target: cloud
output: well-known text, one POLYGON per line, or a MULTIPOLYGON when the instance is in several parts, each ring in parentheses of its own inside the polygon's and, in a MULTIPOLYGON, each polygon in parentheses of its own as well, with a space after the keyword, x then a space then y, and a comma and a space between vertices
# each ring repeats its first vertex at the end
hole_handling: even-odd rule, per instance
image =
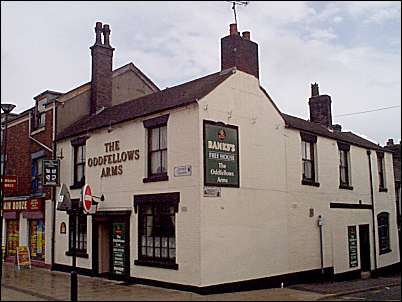
MULTIPOLYGON (((112 31, 111 43, 116 49, 114 53, 114 68, 132 62, 162 88, 173 86, 220 70, 220 39, 228 34, 229 24, 233 22, 232 4, 227 2, 145 2, 138 2, 23 2, 2 2, 1 18, 2 100, 11 100, 17 103, 19 112, 33 105, 32 97, 47 89, 65 92, 90 80, 91 59, 89 47, 94 43, 94 26, 96 21, 109 23, 112 31)), ((260 76, 261 84, 271 95, 280 109, 286 113, 308 118, 308 99, 310 95, 310 83, 319 82, 321 93, 332 95, 333 114, 358 111, 397 104, 401 101, 401 75, 400 28, 400 3, 382 2, 262 2, 252 1, 245 7, 237 7, 237 14, 240 31, 250 30, 253 41, 259 44, 260 76)), ((400 116, 395 118, 395 109, 383 113, 338 120, 341 124, 346 123, 349 128, 382 142, 388 137, 400 138, 400 116), (368 119, 375 116, 382 117, 377 130, 368 119)))

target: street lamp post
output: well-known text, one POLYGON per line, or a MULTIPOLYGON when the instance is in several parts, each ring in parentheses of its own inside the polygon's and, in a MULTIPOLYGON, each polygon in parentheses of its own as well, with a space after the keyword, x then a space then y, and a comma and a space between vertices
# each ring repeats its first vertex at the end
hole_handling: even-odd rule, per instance
MULTIPOLYGON (((1 172, 2 179, 1 180, 0 206, 0 241, 3 246, 3 209, 4 189, 4 185, 6 168, 7 156, 7 122, 8 116, 11 112, 16 106, 17 105, 11 104, 1 104, 1 109, 4 113, 5 115, 4 130, 4 148, 2 153, 4 157, 3 158, 3 168, 1 172)), ((0 253, 0 282, 2 281, 3 261, 3 248, 1 248, 0 253)))

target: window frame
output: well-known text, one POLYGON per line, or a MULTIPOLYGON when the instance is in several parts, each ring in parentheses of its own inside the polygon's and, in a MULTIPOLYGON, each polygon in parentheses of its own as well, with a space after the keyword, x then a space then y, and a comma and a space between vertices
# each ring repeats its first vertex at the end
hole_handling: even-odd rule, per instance
POLYGON ((144 127, 146 129, 147 143, 147 176, 143 180, 144 183, 160 181, 166 181, 169 179, 168 176, 168 129, 167 125, 169 114, 161 116, 143 121, 144 127), (159 152, 160 152, 160 156, 161 166, 163 161, 163 153, 167 154, 166 155, 165 171, 160 173, 152 173, 152 154, 159 152), (152 150, 152 132, 159 128, 158 133, 158 149, 152 150), (164 132, 166 135, 166 139, 165 137, 166 144, 165 148, 161 148, 161 128, 166 127, 166 131, 164 132))
MULTIPOLYGON (((88 258, 90 256, 87 254, 88 236, 88 226, 87 215, 83 214, 83 213, 76 214, 76 257, 88 258)), ((73 230, 72 225, 73 223, 71 214, 69 218, 68 226, 69 224, 68 237, 68 250, 66 253, 67 256, 72 256, 74 251, 73 250, 73 230)))
POLYGON ((43 186, 43 178, 42 180, 43 174, 43 161, 44 157, 40 157, 36 158, 32 158, 31 163, 31 187, 32 193, 39 193, 43 192, 44 187, 43 186), (35 175, 34 171, 36 171, 35 175))
POLYGON ((378 178, 379 192, 387 192, 386 183, 385 167, 385 163, 384 152, 381 152, 377 151, 377 162, 378 178))
POLYGON ((344 189, 353 190, 353 186, 351 184, 351 175, 350 154, 350 145, 339 141, 337 142, 339 153, 339 189, 344 189), (346 180, 344 182, 342 179, 342 171, 344 168, 346 180))
POLYGON ((316 155, 316 150, 317 136, 313 135, 309 133, 300 132, 301 138, 301 148, 302 170, 302 180, 301 182, 303 185, 307 185, 319 187, 321 185, 317 181, 317 174, 318 174, 316 170, 317 166, 316 155), (309 178, 305 177, 305 162, 309 161, 311 165, 311 177, 309 178), (305 157, 309 156, 311 158, 304 158, 305 153, 308 143, 310 151, 305 157))
POLYGON ((178 270, 177 257, 177 220, 178 206, 180 198, 180 192, 174 192, 172 193, 152 194, 134 195, 134 208, 136 213, 138 213, 138 229, 137 227, 138 243, 137 258, 134 262, 135 265, 155 267, 178 270), (162 215, 160 210, 164 208, 172 208, 170 213, 165 212, 165 217, 168 216, 170 220, 173 216, 173 228, 168 231, 174 231, 173 234, 168 234, 168 236, 159 236, 159 246, 156 246, 155 241, 157 234, 153 233, 155 231, 159 229, 154 226, 162 226, 159 224, 155 224, 156 217, 158 217, 160 222, 162 215), (152 231, 151 236, 145 235, 147 230, 149 217, 152 217, 152 231), (166 245, 167 252, 166 257, 162 257, 162 251, 163 247, 162 242, 162 237, 167 238, 166 245), (151 246, 147 246, 147 240, 144 247, 143 245, 142 236, 152 238, 153 242, 151 246), (175 257, 169 257, 170 250, 174 249, 169 247, 172 237, 174 240, 174 245, 175 257), (149 247, 152 249, 152 256, 144 255, 142 251, 143 246, 146 250, 146 254, 149 247), (152 212, 151 214, 145 212, 145 210, 151 208, 152 212), (157 210, 159 210, 159 216, 155 215, 157 210), (156 251, 159 247, 159 257, 156 252, 156 251))
POLYGON ((390 248, 390 237, 389 218, 390 216, 388 212, 382 212, 377 215, 377 225, 378 237, 379 253, 380 255, 388 253, 392 251, 390 248))
POLYGON ((87 137, 78 137, 80 138, 72 139, 71 144, 73 148, 73 181, 73 185, 69 187, 71 188, 69 189, 76 189, 81 188, 84 186, 85 182, 85 178, 86 156, 86 141, 87 137), (76 178, 78 177, 77 173, 79 166, 82 170, 82 178, 80 181, 76 178), (77 159, 78 153, 80 149, 81 147, 82 149, 81 160, 78 164, 77 159))

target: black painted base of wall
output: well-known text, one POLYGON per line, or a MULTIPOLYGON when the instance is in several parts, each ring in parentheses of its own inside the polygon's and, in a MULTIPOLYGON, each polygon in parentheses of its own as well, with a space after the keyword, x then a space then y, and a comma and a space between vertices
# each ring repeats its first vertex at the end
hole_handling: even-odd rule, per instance
MULTIPOLYGON (((327 281, 331 280, 336 281, 341 281, 355 279, 360 279, 361 269, 350 272, 342 273, 334 275, 333 267, 327 267, 322 271, 319 269, 300 272, 281 275, 250 280, 200 287, 175 283, 161 281, 134 277, 128 277, 119 280, 132 284, 139 284, 179 290, 192 292, 203 295, 254 290, 270 288, 280 288, 283 281, 284 286, 287 286, 302 283, 307 283, 321 281, 327 281)), ((400 271, 400 262, 371 272, 373 277, 388 274, 393 274, 400 271)), ((56 264, 51 269, 71 273, 71 266, 56 264)), ((89 269, 77 268, 78 275, 79 274, 90 276, 99 276, 89 269)))

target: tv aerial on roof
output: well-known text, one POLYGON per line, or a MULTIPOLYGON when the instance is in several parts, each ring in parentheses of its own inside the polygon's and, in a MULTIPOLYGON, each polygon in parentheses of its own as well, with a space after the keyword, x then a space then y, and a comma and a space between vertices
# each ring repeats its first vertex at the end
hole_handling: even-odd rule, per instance
POLYGON ((237 24, 236 7, 236 5, 246 6, 248 5, 250 1, 227 1, 225 2, 229 2, 233 4, 232 7, 232 8, 234 12, 235 24, 237 24))

